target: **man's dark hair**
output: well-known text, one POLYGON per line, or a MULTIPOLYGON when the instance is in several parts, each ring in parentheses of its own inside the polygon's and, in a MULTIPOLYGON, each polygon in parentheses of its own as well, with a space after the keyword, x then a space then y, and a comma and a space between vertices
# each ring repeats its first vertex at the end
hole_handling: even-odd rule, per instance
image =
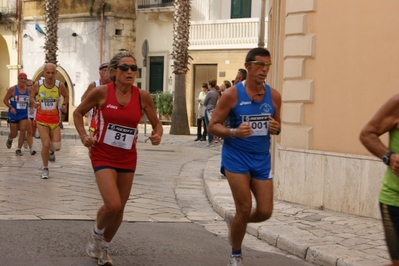
POLYGON ((231 87, 232 86, 230 81, 226 80, 223 81, 223 82, 226 88, 226 89, 231 87))
POLYGON ((258 56, 266 57, 266 56, 270 57, 270 53, 267 49, 259 47, 258 48, 254 48, 252 49, 248 52, 246 57, 245 62, 255 61, 255 57, 258 56))
POLYGON ((247 71, 244 69, 239 69, 238 72, 240 72, 242 77, 242 81, 246 80, 247 75, 247 71))
POLYGON ((211 80, 207 83, 213 88, 216 86, 216 82, 218 82, 214 79, 211 80))

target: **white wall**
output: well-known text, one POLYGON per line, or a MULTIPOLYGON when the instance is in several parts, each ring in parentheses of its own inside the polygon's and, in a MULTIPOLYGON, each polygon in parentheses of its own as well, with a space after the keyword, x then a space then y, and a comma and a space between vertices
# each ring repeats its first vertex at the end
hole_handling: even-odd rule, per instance
MULTIPOLYGON (((60 66, 65 69, 71 81, 75 85, 73 89, 73 105, 79 105, 81 96, 87 88, 88 84, 99 77, 98 71, 98 67, 101 63, 99 61, 99 21, 84 21, 78 19, 74 21, 59 21, 58 40, 58 55, 57 59, 60 66), (72 36, 73 32, 78 33, 77 37, 72 36)), ((32 21, 27 21, 21 36, 27 35, 27 37, 22 38, 23 44, 22 62, 24 71, 30 79, 35 73, 44 63, 45 57, 43 48, 45 41, 45 35, 38 33, 35 29, 35 23, 32 21)), ((44 21, 38 21, 44 31, 44 21)))
POLYGON ((173 47, 173 21, 164 21, 156 20, 147 22, 145 14, 138 13, 137 17, 136 26, 136 48, 135 55, 139 69, 142 68, 142 78, 136 81, 142 83, 142 88, 148 90, 147 84, 149 84, 149 59, 147 62, 147 66, 145 69, 143 66, 142 45, 145 40, 148 40, 149 48, 148 56, 165 56, 164 73, 164 91, 174 91, 174 79, 171 85, 168 82, 169 77, 174 78, 172 65, 172 61, 170 57, 173 47))
MULTIPOLYGON (((191 21, 201 21, 226 19, 230 19, 231 7, 231 0, 192 0, 192 8, 191 21)), ((259 18, 260 16, 261 0, 253 0, 251 6, 251 18, 259 18)), ((268 6, 270 0, 266 0, 266 6, 268 6)))

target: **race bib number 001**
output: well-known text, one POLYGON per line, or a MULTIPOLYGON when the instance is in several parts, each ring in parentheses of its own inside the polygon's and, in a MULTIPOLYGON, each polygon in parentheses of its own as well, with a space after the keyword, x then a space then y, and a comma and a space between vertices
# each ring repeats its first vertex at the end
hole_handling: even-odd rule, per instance
POLYGON ((266 114, 262 115, 244 115, 243 118, 243 122, 245 122, 249 124, 252 129, 251 137, 252 136, 263 136, 268 135, 269 129, 269 120, 270 114, 266 114))
POLYGON ((106 132, 104 138, 104 143, 108 144, 108 145, 125 149, 130 149, 132 148, 137 130, 136 128, 132 128, 118 125, 109 123, 107 127, 106 132))

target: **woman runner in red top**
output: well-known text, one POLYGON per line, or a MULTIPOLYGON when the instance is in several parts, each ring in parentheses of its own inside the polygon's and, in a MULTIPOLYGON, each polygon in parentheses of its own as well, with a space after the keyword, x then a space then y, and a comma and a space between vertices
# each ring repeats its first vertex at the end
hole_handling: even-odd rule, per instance
POLYGON ((109 73, 113 82, 100 86, 96 90, 92 90, 73 113, 75 126, 85 147, 91 147, 91 159, 98 187, 103 200, 103 206, 98 210, 94 228, 89 231, 89 241, 86 247, 86 252, 90 257, 98 259, 98 265, 113 265, 108 249, 110 243, 122 222, 124 209, 130 194, 137 162, 136 140, 138 131, 137 126, 144 111, 153 128, 152 134, 149 139, 153 145, 159 145, 163 132, 162 125, 157 116, 152 99, 148 92, 133 85, 137 74, 137 67, 135 58, 129 52, 123 51, 116 54, 109 64, 109 73), (96 123, 95 135, 91 137, 86 132, 83 120, 84 115, 95 106, 97 110, 95 117, 96 123))

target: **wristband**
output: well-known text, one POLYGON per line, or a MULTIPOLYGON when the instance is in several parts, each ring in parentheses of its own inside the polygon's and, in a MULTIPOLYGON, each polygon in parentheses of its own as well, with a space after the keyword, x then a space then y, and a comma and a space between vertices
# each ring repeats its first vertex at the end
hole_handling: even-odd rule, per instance
POLYGON ((236 136, 236 129, 234 128, 235 129, 231 128, 230 129, 230 137, 235 138, 236 136))

